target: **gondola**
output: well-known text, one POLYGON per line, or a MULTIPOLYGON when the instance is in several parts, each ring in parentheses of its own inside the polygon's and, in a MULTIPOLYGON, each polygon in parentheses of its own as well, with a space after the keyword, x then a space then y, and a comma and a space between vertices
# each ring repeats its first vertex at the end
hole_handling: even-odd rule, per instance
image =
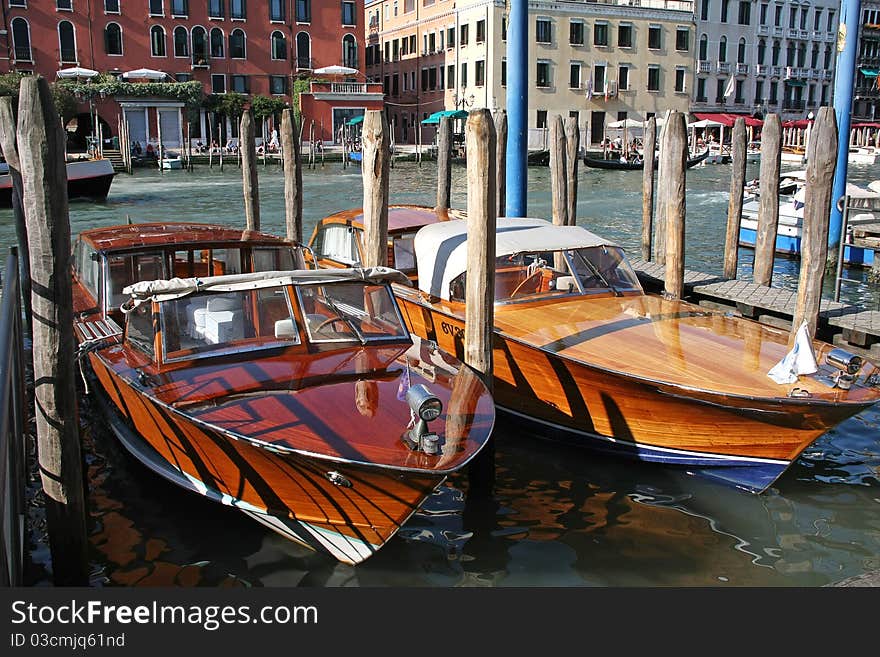
MULTIPOLYGON (((591 158, 585 155, 583 159, 586 166, 599 169, 620 170, 642 170, 644 165, 643 160, 632 162, 625 162, 618 159, 611 159, 607 160, 591 158)), ((706 159, 709 153, 708 149, 701 154, 687 160, 687 168, 693 167, 706 159)), ((657 159, 655 159, 655 168, 657 165, 657 159)))

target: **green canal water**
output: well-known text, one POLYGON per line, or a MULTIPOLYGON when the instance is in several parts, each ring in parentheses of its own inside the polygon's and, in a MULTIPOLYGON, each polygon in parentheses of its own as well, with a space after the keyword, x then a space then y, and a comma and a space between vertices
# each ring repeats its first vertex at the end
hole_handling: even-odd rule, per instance
MULTIPOLYGON (((88 466, 93 585, 100 586, 192 585, 233 586, 820 586, 880 568, 880 405, 845 422, 815 442, 769 491, 757 497, 665 467, 606 458, 542 441, 509 424, 497 425, 496 491, 490 500, 466 501, 467 477, 454 475, 386 547, 360 567, 349 567, 299 548, 238 513, 178 489, 144 469, 120 448, 87 399, 81 401, 81 419, 88 466)), ((240 170, 228 164, 223 173, 200 166, 195 172, 137 170, 134 176, 117 175, 106 203, 72 202, 71 230, 126 222, 181 220, 244 225, 240 170)), ((578 222, 638 253, 641 205, 639 173, 580 170, 578 222)), ((708 166, 688 171, 686 267, 720 274, 730 167, 708 166)), ((360 170, 335 163, 304 173, 304 212, 307 237, 320 216, 362 204, 360 170)), ((392 170, 391 202, 434 204, 436 179, 435 165, 406 163, 392 170)), ((277 167, 259 168, 263 230, 283 233, 283 180, 277 167)), ((36 501, 32 500, 31 583, 47 583, 49 560, 36 501)), ((529 168, 529 215, 549 217, 549 170, 529 168)), ((844 287, 845 299, 872 308, 880 307, 877 285, 865 282, 844 287)), ((797 262, 777 259, 773 285, 797 286, 797 262)), ((465 208, 465 169, 453 169, 453 206, 465 208)), ((0 210, 0 247, 15 243, 10 210, 0 210)), ((880 176, 880 167, 850 167, 850 181, 862 185, 880 176)), ((741 252, 740 277, 750 277, 751 251, 741 252)), ((750 165, 748 177, 757 177, 757 165, 750 165)))

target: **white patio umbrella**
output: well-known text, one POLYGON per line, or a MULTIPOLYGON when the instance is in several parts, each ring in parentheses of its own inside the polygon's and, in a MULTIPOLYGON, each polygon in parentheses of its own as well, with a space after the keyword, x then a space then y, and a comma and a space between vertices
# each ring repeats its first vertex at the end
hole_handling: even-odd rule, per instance
POLYGON ((161 71, 145 68, 141 68, 135 70, 124 72, 121 77, 128 79, 141 79, 164 80, 167 76, 167 74, 161 71))
POLYGON ((624 128, 628 129, 639 128, 644 128, 644 122, 635 120, 630 118, 625 119, 609 123, 607 128, 618 129, 624 128))
POLYGON ((331 65, 313 70, 313 73, 321 75, 353 75, 359 73, 358 69, 337 65, 331 65))
POLYGON ((57 71, 57 78, 91 78, 98 75, 98 71, 86 68, 78 67, 72 67, 57 71))

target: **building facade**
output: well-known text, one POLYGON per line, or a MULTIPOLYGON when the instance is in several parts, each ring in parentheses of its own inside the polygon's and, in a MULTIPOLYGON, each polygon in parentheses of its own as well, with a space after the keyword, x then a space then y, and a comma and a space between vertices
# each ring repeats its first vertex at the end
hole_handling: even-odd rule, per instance
MULTIPOLYGON (((541 148, 548 119, 551 115, 576 116, 586 141, 597 143, 603 138, 607 124, 625 118, 641 120, 668 110, 688 111, 694 77, 693 3, 686 0, 640 0, 636 2, 556 2, 533 0, 529 1, 529 108, 530 148, 541 148)), ((505 108, 506 101, 507 67, 507 10, 503 0, 368 0, 365 9, 368 23, 366 70, 369 79, 383 83, 390 120, 395 126, 395 140, 412 143, 416 138, 412 128, 431 113, 443 109, 505 108)), ((424 128, 420 136, 423 142, 432 140, 435 130, 424 128)))
MULTIPOLYGON (((206 93, 236 92, 281 97, 292 103, 293 79, 325 66, 342 65, 361 71, 364 49, 363 0, 161 0, 4 0, 4 28, 0 36, 0 67, 5 71, 34 72, 53 80, 60 69, 77 66, 116 75, 141 67, 166 72, 172 80, 201 82, 206 93)), ((366 107, 381 108, 381 94, 361 83, 337 89, 327 84, 309 99, 312 115, 304 118, 327 125, 327 136, 332 139, 334 122, 366 107)), ((123 100, 133 136, 151 142, 162 119, 163 141, 174 142, 182 132, 180 125, 173 125, 175 102, 159 106, 147 99, 123 100)), ((115 135, 120 103, 109 99, 99 104, 101 123, 115 135)), ((191 129, 194 139, 206 135, 208 117, 205 111, 191 129)), ((237 135, 237 125, 221 121, 219 138, 237 135)))
POLYGON ((859 45, 856 65, 852 117, 853 122, 880 122, 880 89, 878 85, 880 69, 880 0, 862 0, 859 45))
POLYGON ((696 0, 697 58, 692 110, 699 112, 725 112, 763 115, 770 112, 779 114, 784 120, 806 118, 810 112, 832 101, 834 69, 836 62, 835 48, 839 18, 839 0, 696 0))

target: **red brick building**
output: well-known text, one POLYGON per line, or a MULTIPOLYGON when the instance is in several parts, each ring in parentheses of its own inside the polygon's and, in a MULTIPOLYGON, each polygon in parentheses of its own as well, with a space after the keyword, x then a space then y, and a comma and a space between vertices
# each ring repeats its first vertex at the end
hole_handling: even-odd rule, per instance
MULTIPOLYGON (((296 77, 323 77, 313 72, 326 66, 341 65, 359 70, 355 75, 329 78, 302 95, 303 120, 325 126, 324 140, 331 140, 337 125, 366 109, 382 109, 381 86, 366 85, 362 72, 364 45, 364 0, 0 0, 4 19, 0 36, 0 71, 32 71, 54 81, 59 70, 76 66, 117 75, 140 67, 164 72, 177 81, 198 80, 207 94, 233 92, 279 96, 289 102, 296 77)), ((118 115, 124 111, 133 139, 148 143, 155 140, 160 120, 164 145, 173 149, 184 135, 179 103, 157 99, 112 99, 96 102, 105 136, 116 134, 118 115)), ((203 110, 191 129, 194 140, 206 137, 207 113, 203 110)), ((237 135, 237 126, 220 117, 220 140, 237 135)), ((89 119, 88 106, 83 105, 81 118, 89 119)))

